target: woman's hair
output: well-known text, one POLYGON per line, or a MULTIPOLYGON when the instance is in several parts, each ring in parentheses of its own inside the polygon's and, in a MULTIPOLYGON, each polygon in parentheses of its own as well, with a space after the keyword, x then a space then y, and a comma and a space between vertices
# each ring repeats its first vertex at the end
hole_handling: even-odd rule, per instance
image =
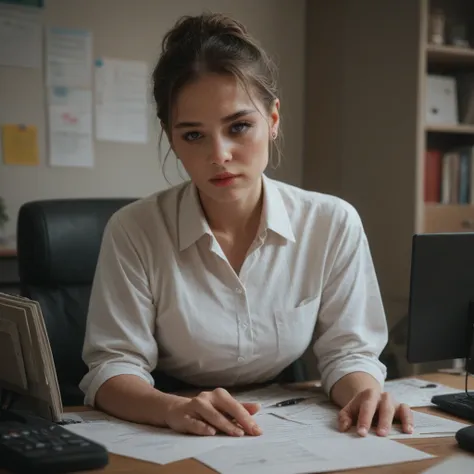
POLYGON ((252 37, 241 23, 222 14, 214 13, 205 13, 198 16, 185 16, 179 19, 174 26, 163 38, 161 56, 153 72, 153 94, 156 104, 158 117, 162 123, 165 131, 170 135, 170 125, 172 108, 181 89, 187 84, 207 73, 225 74, 234 76, 251 97, 255 94, 269 113, 277 97, 276 67, 263 49, 252 37))

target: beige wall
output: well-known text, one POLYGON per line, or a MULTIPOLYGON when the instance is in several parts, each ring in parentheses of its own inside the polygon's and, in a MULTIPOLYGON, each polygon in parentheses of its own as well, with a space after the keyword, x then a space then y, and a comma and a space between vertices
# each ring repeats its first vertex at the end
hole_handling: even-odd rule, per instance
MULTIPOLYGON (((151 70, 157 57, 162 36, 180 15, 198 13, 204 10, 219 11, 232 14, 247 26, 279 64, 284 136, 284 160, 282 166, 273 176, 296 185, 301 184, 303 139, 304 77, 304 52, 305 0, 299 0, 100 0, 45 0, 44 26, 59 26, 92 30, 94 57, 102 56, 147 61, 151 70)), ((150 100, 149 115, 150 140, 146 145, 124 144, 109 142, 95 142, 95 168, 89 169, 50 167, 47 162, 46 132, 45 121, 46 117, 43 72, 38 70, 0 67, 0 123, 26 123, 39 127, 40 165, 36 167, 7 166, 0 162, 0 194, 6 201, 11 220, 6 232, 14 234, 17 212, 22 203, 34 199, 93 196, 143 196, 168 186, 162 173, 157 152, 158 125, 155 119, 153 107, 150 100)), ((166 173, 173 183, 178 183, 180 178, 176 172, 175 161, 171 159, 166 173)))

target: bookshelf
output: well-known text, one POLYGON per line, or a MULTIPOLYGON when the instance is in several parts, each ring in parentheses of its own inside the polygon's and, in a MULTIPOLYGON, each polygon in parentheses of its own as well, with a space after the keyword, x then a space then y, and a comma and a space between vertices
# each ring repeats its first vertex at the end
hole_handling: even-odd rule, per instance
MULTIPOLYGON (((425 120, 427 74, 456 75, 474 71, 474 48, 464 48, 448 45, 433 45, 428 42, 429 10, 442 7, 448 16, 469 20, 468 29, 474 33, 474 2, 470 0, 417 0, 402 2, 360 0, 356 2, 307 2, 307 71, 306 80, 305 155, 303 167, 303 187, 339 196, 353 204, 361 215, 369 241, 380 285, 390 329, 406 317, 408 308, 412 237, 414 233, 433 232, 457 232, 474 231, 474 204, 444 204, 425 202, 425 150, 429 147, 438 147, 443 151, 461 147, 474 146, 474 124, 427 124, 425 120)), ((413 373, 413 367, 406 363, 405 374, 413 373)))

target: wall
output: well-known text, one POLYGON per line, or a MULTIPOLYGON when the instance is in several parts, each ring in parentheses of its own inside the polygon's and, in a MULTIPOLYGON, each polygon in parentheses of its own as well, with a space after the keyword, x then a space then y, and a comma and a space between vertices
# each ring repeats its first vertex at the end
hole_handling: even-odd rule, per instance
MULTIPOLYGON (((279 64, 283 122, 285 140, 283 149, 284 159, 282 165, 272 176, 296 185, 301 184, 303 143, 304 47, 305 0, 178 0, 45 0, 44 25, 92 30, 94 58, 101 56, 146 61, 151 71, 158 55, 162 37, 180 15, 200 13, 204 10, 219 11, 231 14, 244 23, 279 64)), ((0 196, 4 197, 11 220, 6 231, 11 235, 15 233, 16 215, 22 203, 35 199, 70 197, 144 196, 167 186, 158 157, 157 141, 159 130, 151 101, 149 108, 150 141, 144 145, 95 142, 95 168, 88 169, 50 167, 47 162, 46 132, 45 123, 46 116, 43 74, 40 70, 0 67, 0 123, 24 123, 38 126, 41 164, 35 167, 8 166, 0 162, 0 196)), ((174 159, 170 159, 166 174, 174 185, 179 182, 174 159)))

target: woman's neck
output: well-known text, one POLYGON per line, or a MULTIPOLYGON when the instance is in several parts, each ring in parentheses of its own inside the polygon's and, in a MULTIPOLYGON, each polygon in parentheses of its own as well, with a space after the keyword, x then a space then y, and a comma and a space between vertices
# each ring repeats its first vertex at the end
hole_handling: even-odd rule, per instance
POLYGON ((261 179, 253 189, 249 190, 248 194, 245 198, 231 202, 220 203, 210 199, 205 196, 200 195, 201 204, 209 225, 212 231, 217 234, 224 234, 230 237, 235 237, 243 232, 252 232, 254 237, 259 226, 261 216, 263 199, 263 190, 261 179))

